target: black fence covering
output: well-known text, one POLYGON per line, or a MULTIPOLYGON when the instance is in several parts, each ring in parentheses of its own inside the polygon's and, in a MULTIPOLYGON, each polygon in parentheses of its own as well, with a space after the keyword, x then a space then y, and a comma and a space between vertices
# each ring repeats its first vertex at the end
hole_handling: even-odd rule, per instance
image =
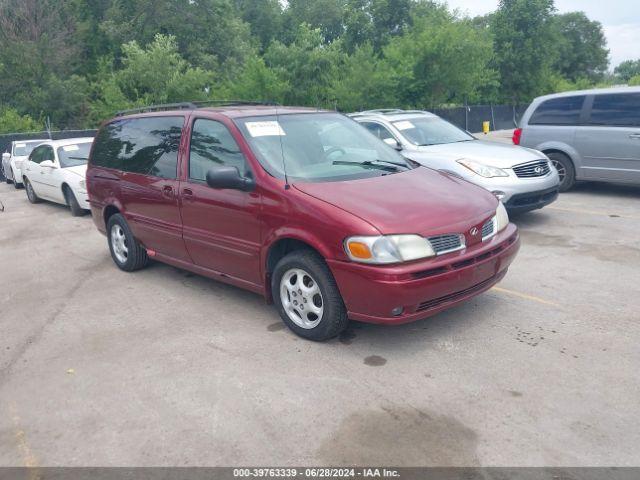
POLYGON ((12 141, 45 139, 50 139, 54 140, 71 138, 92 137, 96 135, 97 130, 67 130, 65 131, 52 131, 50 136, 47 131, 26 133, 2 134, 0 136, 0 153, 8 152, 10 149, 10 145, 12 141))
POLYGON ((474 133, 482 132, 482 126, 484 121, 490 122, 490 130, 495 130, 512 129, 516 127, 525 111, 528 105, 476 105, 472 106, 467 106, 451 108, 432 109, 431 112, 449 121, 459 127, 474 133))

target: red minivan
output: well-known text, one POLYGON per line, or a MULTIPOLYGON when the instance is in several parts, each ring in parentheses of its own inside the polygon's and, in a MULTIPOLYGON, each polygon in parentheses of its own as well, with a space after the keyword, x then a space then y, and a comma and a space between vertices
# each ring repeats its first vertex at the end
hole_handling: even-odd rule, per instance
POLYGON ((259 293, 275 304, 285 324, 299 336, 314 340, 327 340, 345 329, 349 319, 380 324, 399 324, 427 317, 489 289, 503 278, 519 247, 519 235, 502 205, 491 193, 454 176, 412 164, 357 123, 339 113, 314 109, 240 104, 201 108, 193 103, 148 108, 116 116, 101 127, 92 147, 86 181, 96 227, 107 236, 112 258, 120 270, 133 271, 144 267, 150 258, 259 293))

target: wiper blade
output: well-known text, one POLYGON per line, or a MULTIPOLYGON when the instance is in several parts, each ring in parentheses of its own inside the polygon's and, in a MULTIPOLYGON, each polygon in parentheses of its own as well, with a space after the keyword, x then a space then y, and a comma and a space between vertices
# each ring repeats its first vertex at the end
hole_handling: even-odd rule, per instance
POLYGON ((385 168, 387 169, 392 168, 397 171, 398 167, 402 168, 407 169, 411 168, 407 164, 391 161, 377 159, 373 160, 367 160, 362 162, 346 161, 341 161, 337 160, 332 162, 333 165, 357 165, 376 168, 385 168), (376 165, 381 164, 383 165, 376 165))

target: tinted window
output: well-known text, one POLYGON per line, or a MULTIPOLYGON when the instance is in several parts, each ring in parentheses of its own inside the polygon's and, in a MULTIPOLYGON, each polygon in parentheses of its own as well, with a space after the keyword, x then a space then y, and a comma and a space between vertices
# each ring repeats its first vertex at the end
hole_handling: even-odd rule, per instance
POLYGON ((628 94, 607 94, 595 95, 590 119, 590 123, 598 125, 625 126, 640 126, 640 93, 630 93, 628 94))
POLYGON ((536 125, 578 125, 582 108, 586 96, 572 96, 570 97, 562 97, 548 100, 539 105, 529 121, 529 124, 536 125))
POLYGON ((44 146, 43 149, 43 154, 42 161, 50 161, 55 162, 55 160, 54 151, 52 147, 48 146, 44 146))
POLYGON ((41 147, 35 148, 31 153, 29 159, 30 157, 30 161, 38 164, 42 162, 44 160, 43 155, 45 147, 43 146, 41 147))
POLYGON ((164 178, 176 179, 177 167, 177 155, 181 138, 184 117, 149 117, 144 118, 119 120, 102 127, 96 138, 91 163, 95 165, 118 169, 129 172, 146 174, 164 178))
POLYGON ((205 180, 207 171, 215 166, 230 166, 237 167, 240 173, 245 173, 245 162, 244 157, 228 129, 221 123, 213 120, 197 119, 194 124, 191 139, 189 169, 189 178, 199 180, 205 180))

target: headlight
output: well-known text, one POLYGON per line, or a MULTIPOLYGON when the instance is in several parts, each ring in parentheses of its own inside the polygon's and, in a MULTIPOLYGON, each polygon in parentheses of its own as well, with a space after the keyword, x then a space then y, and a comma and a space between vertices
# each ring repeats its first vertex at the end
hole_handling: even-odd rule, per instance
POLYGON ((435 256, 435 253, 430 244, 426 239, 418 235, 392 235, 388 236, 361 236, 348 238, 345 242, 345 249, 347 254, 351 260, 362 263, 377 264, 386 264, 403 262, 435 256))
POLYGON ((509 223, 509 219, 507 211, 502 202, 500 202, 496 211, 496 232, 501 231, 507 227, 509 223))
POLYGON ((475 173, 481 176, 486 178, 497 177, 507 177, 509 173, 499 168, 483 164, 472 160, 464 159, 458 159, 457 162, 475 173))
POLYGON ((83 190, 86 190, 86 180, 80 180, 79 185, 83 190))

